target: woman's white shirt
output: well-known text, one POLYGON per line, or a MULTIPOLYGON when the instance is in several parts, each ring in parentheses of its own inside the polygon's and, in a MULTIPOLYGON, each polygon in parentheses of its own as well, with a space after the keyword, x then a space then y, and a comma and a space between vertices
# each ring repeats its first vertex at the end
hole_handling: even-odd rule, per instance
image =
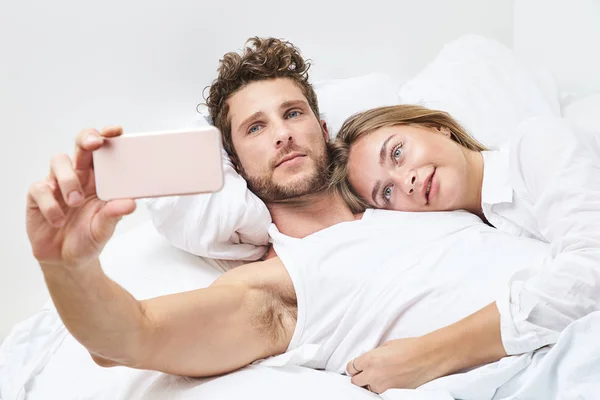
POLYGON ((501 318, 501 334, 504 347, 508 355, 525 353, 556 342, 559 334, 569 323, 590 313, 600 309, 600 166, 599 149, 591 149, 589 143, 595 143, 576 136, 565 119, 550 117, 530 119, 522 124, 515 139, 499 150, 483 152, 484 172, 482 191, 482 208, 486 219, 498 229, 513 235, 537 238, 550 243, 550 253, 544 265, 519 272, 512 277, 505 292, 500 295, 496 302, 501 318))

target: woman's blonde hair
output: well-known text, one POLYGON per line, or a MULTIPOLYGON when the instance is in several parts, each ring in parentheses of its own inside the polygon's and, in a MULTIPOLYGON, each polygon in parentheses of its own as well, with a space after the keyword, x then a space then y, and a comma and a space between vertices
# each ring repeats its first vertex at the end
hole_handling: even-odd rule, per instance
POLYGON ((353 115, 345 121, 335 139, 330 145, 332 160, 332 173, 331 186, 337 190, 353 212, 358 213, 370 207, 369 203, 355 192, 348 180, 348 162, 351 146, 360 139, 369 135, 380 128, 402 125, 416 125, 431 128, 447 128, 451 133, 450 138, 467 149, 478 151, 487 150, 484 146, 467 133, 465 129, 446 112, 430 109, 415 105, 396 105, 373 109, 353 115))

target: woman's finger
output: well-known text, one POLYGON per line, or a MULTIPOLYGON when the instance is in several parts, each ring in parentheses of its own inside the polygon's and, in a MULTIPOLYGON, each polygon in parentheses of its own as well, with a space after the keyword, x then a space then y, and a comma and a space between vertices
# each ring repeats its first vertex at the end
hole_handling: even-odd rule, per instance
POLYGON ((354 375, 351 379, 352 384, 353 384, 357 386, 363 387, 371 383, 369 377, 367 373, 362 372, 354 375))
POLYGON ((76 206, 82 202, 84 198, 83 190, 78 177, 73 168, 70 158, 66 154, 61 154, 54 157, 51 162, 51 176, 55 177, 57 183, 60 189, 63 199, 67 205, 72 207, 76 206))
POLYGON ((348 361, 348 364, 346 364, 346 372, 349 376, 353 376, 361 372, 362 370, 357 366, 356 365, 356 358, 351 359, 353 360, 348 361))
POLYGON ((65 221, 65 215, 59 203, 55 197, 52 189, 47 182, 44 181, 38 182, 32 185, 28 193, 28 208, 38 208, 43 216, 50 225, 57 227, 62 226, 65 221))

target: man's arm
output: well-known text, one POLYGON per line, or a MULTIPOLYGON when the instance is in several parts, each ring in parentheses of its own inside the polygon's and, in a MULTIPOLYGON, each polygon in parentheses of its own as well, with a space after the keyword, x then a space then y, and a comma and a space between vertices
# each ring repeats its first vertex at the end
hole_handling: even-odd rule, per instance
POLYGON ((46 282, 58 311, 68 330, 87 348, 96 362, 103 366, 122 365, 135 368, 157 370, 172 374, 191 376, 209 376, 233 371, 258 359, 285 352, 296 322, 289 311, 274 293, 274 287, 289 287, 289 279, 279 259, 275 258, 268 261, 239 267, 226 273, 208 288, 139 301, 104 274, 97 259, 91 265, 75 268, 62 268, 58 266, 43 266, 46 282))
POLYGON ((278 258, 237 268, 223 275, 209 288, 142 301, 137 300, 103 273, 99 260, 100 253, 113 234, 120 219, 135 210, 136 203, 131 199, 120 199, 104 202, 97 197, 94 177, 93 152, 105 145, 107 139, 122 135, 121 127, 107 127, 100 131, 86 128, 76 136, 74 157, 58 154, 50 162, 50 173, 46 178, 31 185, 27 195, 26 228, 33 255, 38 260, 54 303, 67 328, 89 351, 97 363, 104 366, 119 365, 158 370, 174 374, 205 376, 231 371, 257 359, 285 351, 295 326, 295 294, 289 276, 278 258))

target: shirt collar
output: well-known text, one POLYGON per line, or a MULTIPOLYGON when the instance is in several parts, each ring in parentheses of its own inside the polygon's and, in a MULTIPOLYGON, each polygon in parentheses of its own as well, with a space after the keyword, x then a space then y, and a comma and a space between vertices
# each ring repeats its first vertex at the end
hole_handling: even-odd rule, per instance
POLYGON ((513 189, 510 183, 509 166, 509 150, 506 145, 499 150, 487 151, 482 151, 483 161, 483 179, 481 199, 482 199, 482 205, 491 205, 499 203, 511 203, 513 199, 513 189))

